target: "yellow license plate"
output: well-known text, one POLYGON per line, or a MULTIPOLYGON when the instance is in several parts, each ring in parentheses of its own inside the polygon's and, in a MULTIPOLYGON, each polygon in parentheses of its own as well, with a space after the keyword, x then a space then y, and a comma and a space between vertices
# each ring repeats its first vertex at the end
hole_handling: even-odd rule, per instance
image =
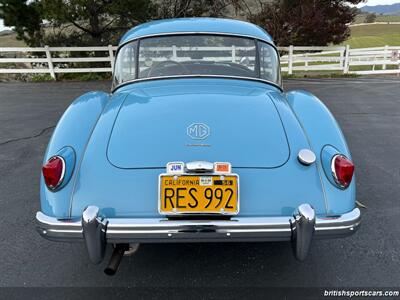
POLYGON ((234 215, 239 212, 238 177, 235 173, 228 175, 160 175, 159 208, 159 212, 166 215, 181 214, 217 214, 234 215))

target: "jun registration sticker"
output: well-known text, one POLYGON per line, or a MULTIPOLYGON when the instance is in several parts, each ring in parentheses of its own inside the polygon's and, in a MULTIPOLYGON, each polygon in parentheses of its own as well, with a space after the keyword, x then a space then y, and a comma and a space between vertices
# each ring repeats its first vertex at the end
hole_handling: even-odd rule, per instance
POLYGON ((184 173, 184 163, 182 162, 171 162, 167 164, 166 169, 167 173, 172 174, 180 174, 184 173))

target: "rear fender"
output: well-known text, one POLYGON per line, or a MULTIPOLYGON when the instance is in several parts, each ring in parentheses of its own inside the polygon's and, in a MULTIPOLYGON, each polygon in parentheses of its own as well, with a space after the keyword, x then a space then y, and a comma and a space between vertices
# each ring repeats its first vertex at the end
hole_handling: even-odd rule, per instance
POLYGON ((326 152, 323 156, 322 152, 325 146, 330 145, 339 152, 351 159, 351 155, 343 134, 337 122, 326 106, 315 96, 310 93, 303 91, 293 91, 286 93, 286 98, 294 113, 297 117, 306 135, 313 150, 317 156, 317 162, 327 201, 327 215, 339 215, 351 211, 355 206, 355 196, 356 186, 354 177, 348 189, 343 190, 338 188, 333 181, 329 179, 330 174, 323 170, 323 166, 322 157, 326 160, 326 152))
MULTIPOLYGON (((74 101, 63 114, 56 127, 49 142, 44 158, 43 164, 52 156, 62 153, 64 148, 73 149, 75 161, 72 165, 77 170, 92 132, 102 112, 108 101, 110 96, 103 92, 99 91, 97 92, 90 92, 81 96, 74 101)), ((67 183, 60 189, 55 192, 48 190, 44 182, 43 176, 40 177, 40 188, 41 208, 42 212, 49 216, 60 218, 69 218, 70 201, 76 174, 78 172, 73 172, 67 183)))

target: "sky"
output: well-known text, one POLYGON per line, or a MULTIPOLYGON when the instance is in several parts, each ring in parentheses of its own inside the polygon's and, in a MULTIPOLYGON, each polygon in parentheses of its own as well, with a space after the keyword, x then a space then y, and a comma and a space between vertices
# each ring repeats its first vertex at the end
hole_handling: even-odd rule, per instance
POLYGON ((8 28, 4 27, 3 21, 4 20, 0 19, 0 31, 5 30, 3 29, 7 29, 8 28))
POLYGON ((361 7, 367 5, 371 6, 380 5, 386 5, 400 2, 399 0, 368 0, 366 3, 362 3, 357 5, 357 7, 361 7))
MULTIPOLYGON (((358 5, 357 6, 357 7, 361 7, 365 5, 373 6, 376 5, 384 5, 396 3, 400 2, 400 0, 369 0, 366 2, 362 3, 358 5)), ((9 28, 4 27, 3 20, 0 19, 0 31, 4 30, 9 28)))

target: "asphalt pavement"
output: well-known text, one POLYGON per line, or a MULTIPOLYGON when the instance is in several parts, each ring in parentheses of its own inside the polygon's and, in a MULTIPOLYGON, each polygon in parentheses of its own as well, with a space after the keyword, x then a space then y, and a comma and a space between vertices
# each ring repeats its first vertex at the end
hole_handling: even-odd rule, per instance
POLYGON ((0 84, 0 286, 40 286, 65 287, 88 286, 171 287, 272 287, 400 287, 400 277, 400 102, 400 78, 376 78, 320 79, 299 79, 285 80, 284 85, 286 90, 301 89, 314 93, 329 107, 342 127, 352 153, 356 168, 358 200, 367 207, 362 209, 363 219, 362 226, 356 234, 344 239, 314 241, 309 258, 302 263, 296 261, 293 257, 289 243, 160 244, 142 245, 136 255, 124 258, 119 271, 114 277, 107 277, 103 272, 106 262, 95 266, 89 262, 84 244, 55 243, 45 240, 38 235, 34 227, 34 217, 39 208, 39 180, 42 158, 52 131, 57 121, 74 98, 90 90, 109 90, 111 82, 4 83, 0 84))

